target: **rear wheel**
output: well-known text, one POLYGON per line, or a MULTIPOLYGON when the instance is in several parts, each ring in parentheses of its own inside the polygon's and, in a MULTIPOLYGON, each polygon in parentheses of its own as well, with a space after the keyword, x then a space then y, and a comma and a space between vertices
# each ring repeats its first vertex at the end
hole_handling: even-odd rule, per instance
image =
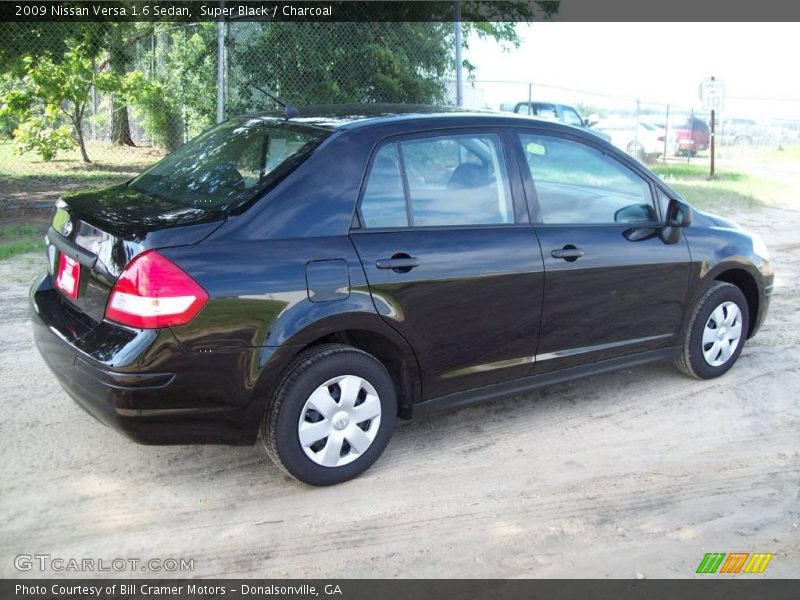
POLYGON ((719 282, 711 286, 702 296, 695 307, 686 335, 682 353, 676 363, 680 370, 690 376, 706 379, 717 377, 728 371, 738 359, 746 340, 749 324, 749 314, 746 299, 739 288, 731 284, 719 282))
POLYGON ((276 464, 293 477, 312 485, 331 485, 354 478, 370 467, 380 455, 391 437, 397 410, 396 392, 390 375, 379 361, 363 351, 344 345, 328 344, 309 349, 299 356, 289 368, 262 422, 262 438, 268 454, 276 464))
POLYGON ((752 145, 752 139, 748 136, 737 136, 734 140, 734 145, 740 147, 746 147, 752 145))

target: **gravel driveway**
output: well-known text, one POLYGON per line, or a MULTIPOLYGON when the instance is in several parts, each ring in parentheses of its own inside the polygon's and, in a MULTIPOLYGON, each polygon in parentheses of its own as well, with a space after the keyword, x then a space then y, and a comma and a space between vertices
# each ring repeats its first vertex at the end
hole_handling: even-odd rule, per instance
MULTIPOLYGON (((0 538, 0 577, 42 576, 38 571, 18 572, 13 565, 16 554, 44 553, 63 558, 192 558, 195 571, 165 575, 235 577, 691 577, 705 552, 775 552, 764 577, 798 576, 800 565, 800 210, 786 205, 733 216, 764 235, 772 251, 777 278, 772 310, 760 334, 748 343, 735 369, 720 379, 701 383, 681 375, 670 365, 651 366, 562 385, 435 418, 400 424, 384 456, 360 479, 331 488, 314 489, 285 478, 266 458, 261 447, 144 447, 128 441, 94 421, 66 397, 33 348, 26 303, 27 286, 44 259, 29 255, 0 263, 0 465, 2 534, 0 538)), ((124 571, 118 575, 147 576, 148 572, 124 571)))

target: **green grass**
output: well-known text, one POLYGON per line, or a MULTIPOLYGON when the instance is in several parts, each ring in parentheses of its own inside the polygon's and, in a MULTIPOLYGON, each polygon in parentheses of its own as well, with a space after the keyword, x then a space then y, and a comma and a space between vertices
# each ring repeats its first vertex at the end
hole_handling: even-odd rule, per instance
POLYGON ((0 228, 0 260, 4 260, 17 255, 37 251, 43 249, 43 233, 41 228, 31 225, 24 224, 14 226, 8 225, 0 228))
POLYGON ((50 199, 61 194, 86 188, 108 186, 124 182, 142 171, 161 157, 162 153, 151 148, 133 148, 112 146, 104 143, 92 142, 88 143, 88 153, 93 162, 88 164, 81 161, 76 150, 60 154, 54 161, 44 161, 35 154, 16 154, 10 141, 0 141, 0 199, 18 199, 22 201, 50 199))
POLYGON ((733 170, 718 170, 714 178, 709 178, 707 165, 700 165, 672 163, 674 164, 651 164, 651 169, 661 177, 695 207, 712 212, 722 212, 736 210, 752 210, 771 203, 787 195, 789 186, 733 170))

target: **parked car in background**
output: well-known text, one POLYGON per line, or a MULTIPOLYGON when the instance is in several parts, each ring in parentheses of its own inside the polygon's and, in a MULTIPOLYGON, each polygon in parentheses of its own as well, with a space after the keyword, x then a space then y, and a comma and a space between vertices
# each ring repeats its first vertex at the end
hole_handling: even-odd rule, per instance
MULTIPOLYGON (((708 149, 710 144, 710 129, 707 123, 700 118, 688 116, 690 117, 674 117, 670 118, 668 126, 669 131, 674 132, 678 145, 677 155, 693 155, 700 151, 704 151, 708 149)), ((658 126, 665 127, 665 123, 658 123, 658 126)))
POLYGON ((723 120, 719 123, 715 133, 719 145, 735 146, 766 145, 772 140, 778 141, 777 136, 773 135, 767 127, 752 119, 740 118, 729 118, 723 120))
POLYGON ((539 101, 525 101, 516 103, 513 109, 515 113, 533 116, 543 119, 560 122, 569 125, 585 129, 607 141, 612 141, 609 135, 600 131, 588 123, 574 107, 562 104, 539 101))
POLYGON ((593 126, 597 131, 605 133, 610 136, 611 143, 618 148, 641 160, 662 155, 666 147, 667 156, 674 155, 678 150, 677 138, 673 132, 667 132, 665 128, 643 121, 638 122, 633 118, 608 118, 600 121, 593 126))
POLYGON ((148 444, 220 443, 250 445, 261 439, 269 456, 286 472, 308 484, 329 485, 357 477, 379 457, 392 435, 396 418, 430 414, 581 377, 659 361, 673 361, 687 375, 708 380, 728 372, 765 317, 772 292, 773 273, 764 241, 723 218, 694 211, 677 192, 635 160, 592 134, 561 124, 507 114, 465 113, 422 106, 306 107, 292 114, 264 113, 233 118, 203 133, 124 185, 66 195, 58 201, 47 237, 47 265, 30 291, 31 318, 39 352, 66 391, 93 416, 136 441, 148 444))

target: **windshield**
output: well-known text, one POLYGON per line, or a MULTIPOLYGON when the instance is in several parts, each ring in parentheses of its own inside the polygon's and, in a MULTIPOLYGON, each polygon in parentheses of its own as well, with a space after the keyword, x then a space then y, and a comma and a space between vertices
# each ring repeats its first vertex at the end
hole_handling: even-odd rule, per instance
POLYGON ((249 118, 229 120, 209 130, 184 145, 130 182, 132 188, 194 208, 208 210, 227 210, 240 205, 255 197, 258 193, 290 172, 310 154, 329 133, 323 130, 299 126, 284 121, 249 118))

